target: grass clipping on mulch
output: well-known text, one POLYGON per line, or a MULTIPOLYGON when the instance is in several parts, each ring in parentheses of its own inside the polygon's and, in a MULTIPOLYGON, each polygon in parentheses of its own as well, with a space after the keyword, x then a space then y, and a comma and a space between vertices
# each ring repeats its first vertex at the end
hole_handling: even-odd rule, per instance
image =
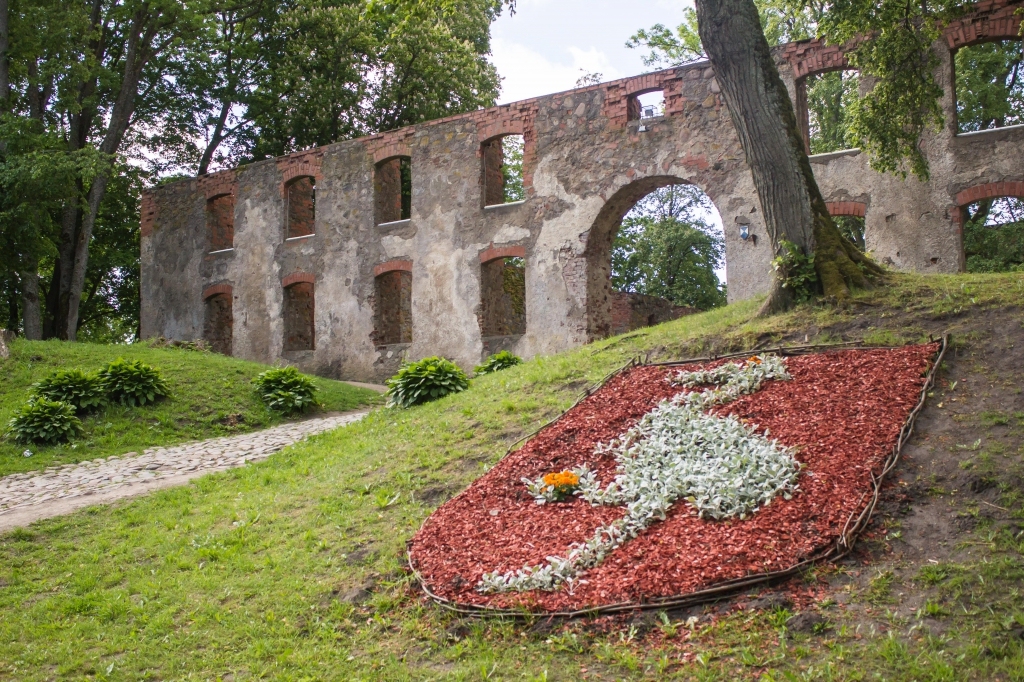
POLYGON ((568 612, 614 605, 651 603, 693 594, 735 580, 785 570, 835 545, 849 523, 870 503, 873 477, 880 473, 919 397, 938 344, 888 349, 858 349, 786 357, 787 380, 766 379, 753 392, 707 407, 706 415, 740 422, 755 437, 796 459, 801 467, 791 483, 752 513, 717 519, 702 513, 683 497, 674 501, 660 517, 600 557, 596 564, 544 589, 488 589, 488 580, 557 562, 604 528, 613 528, 631 514, 624 505, 590 503, 577 493, 539 504, 527 483, 554 472, 581 472, 591 488, 609 485, 621 471, 621 449, 607 447, 683 395, 715 386, 684 387, 673 381, 681 372, 713 371, 728 363, 743 365, 743 359, 674 366, 642 366, 625 369, 479 478, 470 487, 434 512, 409 544, 410 563, 431 595, 449 604, 483 609, 524 609, 535 612, 568 612))

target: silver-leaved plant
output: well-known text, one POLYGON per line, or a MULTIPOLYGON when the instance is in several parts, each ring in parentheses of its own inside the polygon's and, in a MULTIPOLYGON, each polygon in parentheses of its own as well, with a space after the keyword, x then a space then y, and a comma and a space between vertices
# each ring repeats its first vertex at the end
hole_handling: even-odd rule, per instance
MULTIPOLYGON (((588 541, 572 544, 564 557, 548 556, 545 563, 505 573, 486 573, 476 587, 483 593, 553 589, 577 579, 582 572, 597 565, 614 550, 638 535, 656 520, 664 520, 671 506, 681 498, 692 504, 701 518, 722 519, 734 517, 745 518, 781 494, 788 500, 797 489, 796 481, 800 468, 792 448, 786 448, 734 417, 709 415, 703 411, 759 390, 766 380, 791 380, 782 357, 762 355, 742 363, 728 363, 712 370, 678 373, 669 381, 692 390, 710 384, 707 389, 686 391, 660 403, 622 437, 595 447, 595 454, 611 453, 617 461, 617 476, 604 488, 586 465, 572 470, 580 477, 576 494, 594 505, 617 505, 626 507, 626 514, 612 523, 599 527, 588 541)), ((539 505, 551 501, 536 480, 522 479, 539 505)))

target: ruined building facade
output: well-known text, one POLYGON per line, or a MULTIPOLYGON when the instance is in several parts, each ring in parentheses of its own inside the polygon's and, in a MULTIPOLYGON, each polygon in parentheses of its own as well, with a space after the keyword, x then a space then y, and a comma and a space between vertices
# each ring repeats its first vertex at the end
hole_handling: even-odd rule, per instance
MULTIPOLYGON (((695 183, 712 199, 724 223, 729 300, 735 301, 765 292, 769 283, 771 254, 751 176, 709 64, 695 64, 486 109, 160 186, 144 194, 142 205, 142 337, 208 338, 221 352, 270 364, 282 360, 323 376, 377 382, 393 373, 402 357, 447 356, 468 369, 489 353, 507 347, 522 356, 555 353, 616 331, 636 312, 624 309, 609 284, 611 242, 622 216, 642 197, 660 186, 695 183), (499 139, 511 134, 523 135, 525 200, 502 204, 499 139), (664 116, 640 119, 637 96, 656 90, 664 93, 664 116)), ((921 144, 932 170, 928 182, 872 172, 865 154, 852 150, 810 157, 820 188, 834 213, 864 216, 867 249, 880 261, 900 270, 947 274, 963 270, 961 224, 966 205, 990 196, 1024 196, 1024 126, 957 135, 955 97, 950 85, 942 98, 946 127, 926 133, 921 144)), ((981 41, 1017 37, 1020 3, 988 2, 949 28, 933 48, 939 60, 939 83, 950 83, 954 50, 981 41)), ((806 40, 776 50, 778 66, 806 126, 805 80, 808 75, 847 67, 842 49, 806 40)))

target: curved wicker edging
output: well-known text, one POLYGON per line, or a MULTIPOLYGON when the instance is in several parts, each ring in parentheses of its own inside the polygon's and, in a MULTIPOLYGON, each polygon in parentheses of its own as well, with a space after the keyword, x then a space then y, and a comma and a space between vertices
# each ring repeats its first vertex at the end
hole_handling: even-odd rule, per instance
MULTIPOLYGON (((923 408, 929 391, 934 385, 935 377, 949 346, 950 337, 948 333, 939 338, 940 346, 920 393, 919 400, 904 424, 895 445, 883 462, 882 470, 877 477, 872 473, 872 489, 869 500, 856 518, 852 512, 836 543, 786 569, 751 575, 719 583, 706 589, 674 597, 659 598, 640 602, 623 602, 570 611, 540 612, 460 604, 432 593, 416 569, 407 549, 407 566, 425 594, 443 608, 459 614, 476 617, 533 618, 537 617, 569 619, 587 616, 607 615, 630 611, 686 607, 713 601, 742 589, 792 576, 812 564, 827 560, 835 561, 850 553, 858 537, 870 521, 880 497, 882 483, 898 462, 903 447, 913 433, 916 419, 923 408)), ((562 417, 588 396, 603 386, 613 377, 630 367, 643 366, 675 366, 749 356, 751 351, 715 356, 657 363, 642 362, 638 355, 584 391, 569 408, 511 445, 501 459, 506 457, 521 443, 536 435, 562 417)), ((848 349, 899 348, 894 346, 872 346, 854 342, 759 349, 759 353, 771 352, 785 357, 848 349)))

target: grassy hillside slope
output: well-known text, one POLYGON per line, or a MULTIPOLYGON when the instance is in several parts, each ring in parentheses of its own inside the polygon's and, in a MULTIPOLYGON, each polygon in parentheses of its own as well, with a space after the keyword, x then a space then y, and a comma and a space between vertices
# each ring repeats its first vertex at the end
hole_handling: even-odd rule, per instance
MULTIPOLYGON (((21 445, 7 438, 0 439, 0 475, 43 468, 52 465, 123 454, 155 445, 164 445, 254 430, 282 421, 281 417, 266 408, 254 393, 250 381, 267 366, 211 353, 172 348, 152 348, 144 344, 118 346, 54 341, 36 342, 17 340, 11 345, 11 358, 0 361, 0 432, 5 431, 12 416, 27 400, 31 385, 59 370, 80 369, 89 373, 120 357, 142 361, 159 369, 170 389, 170 396, 154 405, 135 408, 113 405, 83 418, 86 433, 73 443, 56 446, 21 445), (29 457, 22 456, 26 450, 33 454, 29 457)), ((340 382, 316 378, 319 399, 328 411, 346 411, 380 400, 375 392, 340 382)))
POLYGON ((758 302, 746 302, 618 337, 475 380, 469 391, 410 411, 378 410, 357 424, 310 439, 256 465, 198 479, 192 485, 39 523, 0 539, 0 680, 88 679, 501 680, 651 679, 710 680, 1010 680, 1024 676, 1024 598, 1017 589, 1024 575, 1021 447, 1024 424, 1021 383, 1024 275, 894 278, 893 286, 861 295, 845 310, 807 306, 768 319, 752 319, 758 302), (424 601, 403 567, 405 542, 434 508, 494 464, 510 443, 567 407, 580 390, 639 353, 663 359, 788 343, 861 339, 879 343, 913 341, 951 330, 957 343, 885 500, 872 538, 840 566, 822 566, 741 611, 734 601, 678 612, 561 623, 464 620, 424 601), (812 595, 808 612, 820 613, 827 623, 803 632, 785 625, 793 607, 785 591, 812 595))

